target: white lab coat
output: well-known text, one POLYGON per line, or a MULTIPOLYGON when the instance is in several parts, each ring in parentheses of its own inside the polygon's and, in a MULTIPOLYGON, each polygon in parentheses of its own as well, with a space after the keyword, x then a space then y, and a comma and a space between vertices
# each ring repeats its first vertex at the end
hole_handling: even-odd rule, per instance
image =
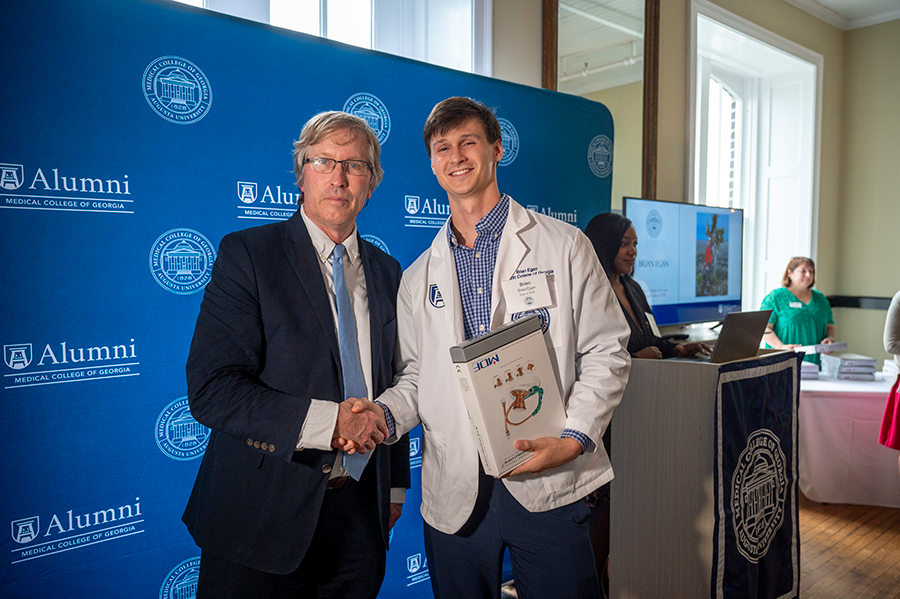
MULTIPOLYGON (((501 283, 533 268, 548 273, 553 304, 549 309, 549 329, 545 334, 566 406, 566 426, 588 435, 597 448, 562 466, 535 475, 529 474, 503 479, 510 492, 527 510, 538 513, 575 502, 613 478, 613 472, 601 440, 616 405, 621 401, 631 363, 626 348, 630 330, 590 242, 580 230, 561 221, 535 213, 510 200, 509 214, 502 235, 492 283, 491 330, 509 321, 501 283)), ((448 220, 431 245, 404 273, 398 296, 398 371, 393 386, 377 398, 392 412, 398 437, 422 422, 423 434, 422 494, 421 512, 426 521, 441 532, 456 533, 471 514, 478 491, 478 457, 475 440, 452 365, 449 348, 464 341, 460 294, 452 252, 447 240, 448 220), (438 301, 435 286, 444 302, 438 301)))

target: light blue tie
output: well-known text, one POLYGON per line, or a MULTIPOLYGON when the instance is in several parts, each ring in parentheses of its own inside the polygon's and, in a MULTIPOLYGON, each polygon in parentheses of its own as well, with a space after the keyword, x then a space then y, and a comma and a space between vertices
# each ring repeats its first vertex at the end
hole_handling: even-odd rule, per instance
MULTIPOLYGON (((342 244, 336 244, 333 254, 333 273, 338 321, 338 332, 344 387, 344 399, 368 397, 362 370, 357 341, 357 331, 349 293, 346 286, 343 259, 345 248, 342 244)), ((343 466, 354 480, 359 480, 371 454, 365 453, 343 454, 343 466)))

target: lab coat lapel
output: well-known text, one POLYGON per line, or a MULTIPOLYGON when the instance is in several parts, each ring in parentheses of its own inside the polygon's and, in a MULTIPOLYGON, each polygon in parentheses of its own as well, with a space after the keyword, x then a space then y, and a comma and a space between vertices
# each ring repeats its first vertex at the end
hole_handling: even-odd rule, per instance
MULTIPOLYGON (((441 318, 452 323, 454 345, 465 341, 460 294, 454 256, 448 241, 448 231, 450 220, 448 219, 435 238, 432 244, 428 275, 427 301, 432 302, 431 306, 426 306, 426 310, 431 310, 436 318, 441 318), (432 285, 436 285, 442 297, 444 305, 442 309, 434 309, 432 285)), ((442 328, 436 330, 447 330, 442 328)))
POLYGON ((517 270, 531 250, 526 242, 525 234, 534 224, 526 209, 510 198, 508 217, 502 233, 492 284, 491 313, 491 329, 495 330, 507 321, 507 308, 503 293, 502 282, 514 278, 517 270))

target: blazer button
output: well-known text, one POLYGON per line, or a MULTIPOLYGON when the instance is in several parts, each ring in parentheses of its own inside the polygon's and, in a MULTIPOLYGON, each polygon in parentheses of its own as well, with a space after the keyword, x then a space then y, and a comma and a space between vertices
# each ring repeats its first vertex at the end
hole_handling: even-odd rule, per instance
POLYGON ((264 442, 264 443, 261 444, 261 449, 266 450, 268 450, 268 444, 264 442))
POLYGON ((322 472, 327 474, 331 472, 332 471, 332 467, 330 464, 326 464, 322 466, 322 472))
POLYGON ((274 445, 270 444, 268 448, 269 453, 270 452, 274 452, 276 448, 275 447, 274 445))
POLYGON ((253 444, 254 447, 258 449, 261 447, 261 443, 259 441, 255 441, 253 444))
POLYGON ((248 438, 246 441, 246 444, 249 446, 253 446, 253 440, 248 438))

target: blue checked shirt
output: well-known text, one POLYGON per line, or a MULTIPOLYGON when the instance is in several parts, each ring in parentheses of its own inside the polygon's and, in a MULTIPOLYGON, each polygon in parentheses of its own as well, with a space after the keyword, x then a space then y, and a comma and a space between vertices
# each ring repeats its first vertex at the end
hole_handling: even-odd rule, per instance
MULTIPOLYGON (((502 233, 509 211, 509 195, 503 194, 497 205, 476 224, 477 235, 472 249, 459 244, 453 234, 452 229, 448 227, 448 241, 455 258, 466 340, 478 337, 490 332, 490 314, 493 276, 502 233)), ((584 434, 573 429, 565 429, 560 436, 575 438, 581 444, 583 451, 593 450, 593 442, 584 434)))
POLYGON ((499 202, 476 224, 476 238, 472 249, 458 243, 451 227, 448 227, 448 242, 453 253, 456 266, 466 341, 490 333, 490 317, 492 281, 502 233, 509 211, 509 196, 503 194, 499 202))
MULTIPOLYGON (((509 195, 503 194, 500 200, 476 225, 476 238, 472 249, 458 243, 451 227, 448 227, 448 242, 454 256, 460 294, 465 336, 466 341, 490 333, 490 314, 492 290, 492 282, 502 234, 509 211, 509 195)), ((594 444, 587 435, 573 429, 566 428, 560 435, 578 440, 585 452, 593 451, 594 444)), ((395 435, 394 419, 389 409, 378 401, 384 411, 391 438, 395 435)))

